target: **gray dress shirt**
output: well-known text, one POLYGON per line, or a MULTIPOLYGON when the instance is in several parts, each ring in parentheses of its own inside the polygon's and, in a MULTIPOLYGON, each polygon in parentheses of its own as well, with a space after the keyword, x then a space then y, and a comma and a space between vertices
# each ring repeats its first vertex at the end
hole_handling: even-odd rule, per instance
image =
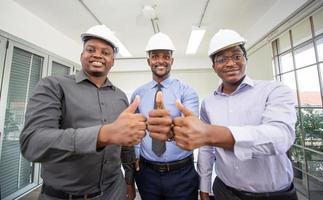
POLYGON ((75 195, 92 193, 100 191, 104 191, 122 176, 121 169, 121 146, 117 145, 109 145, 101 149, 97 149, 97 138, 100 128, 104 124, 113 122, 128 105, 128 101, 126 95, 119 89, 112 85, 108 78, 102 87, 98 88, 92 83, 88 79, 84 72, 81 71, 75 75, 46 77, 39 82, 34 91, 28 103, 26 114, 25 126, 20 136, 21 150, 24 157, 30 161, 42 163, 42 176, 44 183, 58 190, 62 190, 75 195))

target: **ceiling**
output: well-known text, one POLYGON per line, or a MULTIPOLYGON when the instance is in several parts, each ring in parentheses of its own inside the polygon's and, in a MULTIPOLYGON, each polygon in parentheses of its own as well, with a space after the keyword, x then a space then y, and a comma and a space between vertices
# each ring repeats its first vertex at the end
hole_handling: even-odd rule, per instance
POLYGON ((213 34, 222 28, 228 28, 236 30, 248 40, 247 48, 253 45, 270 32, 298 9, 309 1, 303 0, 194 0, 54 0, 14 0, 20 5, 51 26, 68 37, 80 43, 80 34, 93 25, 102 23, 110 28, 127 48, 134 58, 145 56, 144 50, 149 37, 154 33, 154 29, 151 20, 143 16, 142 10, 145 5, 154 6, 157 14, 159 30, 169 35, 172 39, 175 45, 176 49, 175 55, 179 57, 205 57, 207 54, 207 46, 213 34), (190 32, 193 26, 198 26, 206 28, 206 32, 199 48, 195 55, 185 55, 186 46, 189 38, 190 32))

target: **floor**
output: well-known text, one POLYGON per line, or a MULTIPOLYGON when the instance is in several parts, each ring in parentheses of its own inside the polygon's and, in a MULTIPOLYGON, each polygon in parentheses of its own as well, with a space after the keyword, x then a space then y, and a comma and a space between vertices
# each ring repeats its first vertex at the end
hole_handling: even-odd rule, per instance
MULTIPOLYGON (((38 195, 40 192, 41 187, 38 187, 38 188, 29 193, 23 197, 19 198, 19 200, 37 200, 38 195)), ((298 194, 298 196, 299 200, 305 200, 307 199, 302 196, 303 195, 298 194)), ((141 200, 139 193, 137 191, 137 194, 135 200, 141 200)))
MULTIPOLYGON (((37 200, 39 194, 41 190, 41 187, 39 187, 37 188, 31 192, 24 196, 18 199, 21 200, 37 200)), ((139 193, 137 191, 137 194, 135 200, 141 200, 139 193)))

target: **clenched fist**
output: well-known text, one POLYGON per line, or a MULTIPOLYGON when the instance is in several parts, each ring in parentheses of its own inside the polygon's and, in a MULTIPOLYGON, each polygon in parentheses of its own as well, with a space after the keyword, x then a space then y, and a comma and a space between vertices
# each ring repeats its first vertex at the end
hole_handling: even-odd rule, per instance
POLYGON ((172 119, 169 111, 164 108, 163 98, 162 93, 163 92, 159 91, 156 96, 156 109, 150 111, 149 113, 149 117, 147 121, 147 130, 148 130, 151 137, 158 140, 165 141, 171 137, 172 137, 172 119))
POLYGON ((126 146, 131 146, 140 143, 145 134, 146 124, 146 118, 141 114, 135 113, 137 108, 140 103, 140 97, 136 95, 136 97, 132 104, 130 104, 128 108, 125 109, 113 123, 102 126, 99 133, 98 138, 97 147, 101 147, 105 146, 109 144, 116 144, 126 146))

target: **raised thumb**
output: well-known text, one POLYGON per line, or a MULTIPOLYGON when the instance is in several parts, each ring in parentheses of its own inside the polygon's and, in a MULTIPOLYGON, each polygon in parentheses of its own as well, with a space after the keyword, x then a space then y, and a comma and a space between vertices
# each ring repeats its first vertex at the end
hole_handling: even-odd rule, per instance
POLYGON ((123 112, 126 113, 135 113, 136 110, 140 103, 140 97, 141 96, 137 95, 134 100, 123 112))
POLYGON ((156 95, 156 101, 155 99, 156 103, 155 101, 156 105, 156 108, 159 109, 164 109, 163 95, 161 91, 158 91, 156 95))
POLYGON ((177 98, 176 102, 176 106, 179 111, 183 113, 183 115, 187 117, 188 116, 193 116, 194 114, 193 112, 188 109, 183 105, 181 103, 177 98))

